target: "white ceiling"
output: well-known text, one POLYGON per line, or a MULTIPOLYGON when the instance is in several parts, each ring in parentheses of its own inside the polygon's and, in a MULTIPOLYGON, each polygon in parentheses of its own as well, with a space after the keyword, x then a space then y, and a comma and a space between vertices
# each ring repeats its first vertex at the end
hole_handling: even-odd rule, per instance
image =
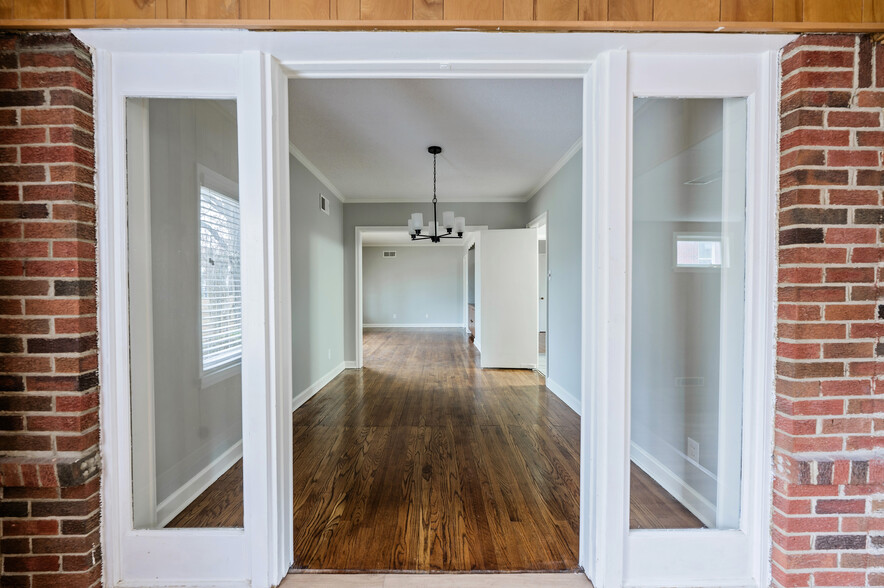
POLYGON ((463 202, 523 201, 530 197, 582 137, 582 80, 572 79, 297 79, 290 82, 290 140, 295 149, 319 171, 346 202, 424 202, 432 199, 432 157, 425 149, 432 144, 444 147, 438 159, 438 193, 440 201, 463 202))

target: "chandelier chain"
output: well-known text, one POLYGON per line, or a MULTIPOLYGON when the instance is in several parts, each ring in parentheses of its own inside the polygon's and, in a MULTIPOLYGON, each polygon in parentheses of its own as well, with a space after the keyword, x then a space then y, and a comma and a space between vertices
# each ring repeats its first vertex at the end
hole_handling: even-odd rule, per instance
POLYGON ((436 158, 437 158, 436 154, 433 154, 433 203, 436 204, 437 200, 436 190, 437 178, 437 167, 436 158))

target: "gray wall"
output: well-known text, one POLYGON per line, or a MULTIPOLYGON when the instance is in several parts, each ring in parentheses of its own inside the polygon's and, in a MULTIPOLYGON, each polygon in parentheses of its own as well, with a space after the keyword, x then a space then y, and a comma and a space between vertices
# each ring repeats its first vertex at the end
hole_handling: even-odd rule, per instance
MULTIPOLYGON (((432 214, 432 203, 396 203, 374 204, 348 203, 344 205, 344 328, 345 360, 356 361, 355 340, 356 322, 355 313, 355 226, 407 226, 407 220, 413 212, 423 212, 425 223, 432 214)), ((487 226, 491 229, 520 228, 525 226, 524 203, 444 203, 439 210, 453 210, 457 215, 466 217, 467 224, 471 226, 487 226)))
POLYGON ((343 278, 343 204, 296 159, 290 155, 292 299, 292 341, 293 395, 298 395, 319 379, 344 361, 344 324, 342 310, 344 301, 343 278), (319 204, 320 192, 328 198, 330 207, 328 215, 321 211, 319 204))
POLYGON ((581 306, 582 294, 581 281, 582 149, 526 203, 525 223, 548 211, 548 232, 547 236, 549 280, 548 289, 548 378, 580 402, 581 362, 581 306))
POLYGON ((461 247, 430 245, 396 247, 363 247, 363 321, 365 325, 463 325, 463 251, 461 247), (396 251, 396 257, 384 258, 383 251, 396 251))
POLYGON ((233 181, 238 181, 236 121, 212 101, 151 99, 149 104, 151 237, 156 471, 157 477, 157 501, 161 502, 241 439, 241 380, 239 374, 202 390, 200 381, 199 268, 199 191, 197 163, 233 181))

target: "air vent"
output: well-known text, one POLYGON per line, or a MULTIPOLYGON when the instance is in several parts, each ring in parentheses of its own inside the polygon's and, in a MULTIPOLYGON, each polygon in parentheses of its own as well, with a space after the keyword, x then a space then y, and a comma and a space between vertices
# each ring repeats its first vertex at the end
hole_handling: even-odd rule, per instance
POLYGON ((697 387, 705 385, 705 379, 702 377, 675 377, 675 385, 678 387, 697 387))
POLYGON ((391 258, 396 257, 396 251, 383 251, 383 257, 386 258, 391 258))
POLYGON ((324 195, 320 194, 320 208, 325 214, 330 215, 330 211, 329 200, 324 195))

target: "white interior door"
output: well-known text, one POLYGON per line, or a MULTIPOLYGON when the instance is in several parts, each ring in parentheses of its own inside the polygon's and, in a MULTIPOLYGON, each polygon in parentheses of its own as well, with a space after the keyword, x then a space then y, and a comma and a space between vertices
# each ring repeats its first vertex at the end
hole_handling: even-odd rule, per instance
POLYGON ((287 365, 291 326, 287 313, 289 280, 280 278, 288 250, 287 137, 270 125, 271 111, 287 104, 283 74, 270 58, 257 52, 234 55, 114 54, 97 51, 97 89, 98 181, 100 290, 101 378, 105 392, 101 409, 104 444, 103 526, 106 585, 115 586, 165 586, 172 585, 269 586, 278 582, 291 562, 291 538, 286 539, 284 499, 291 486, 291 432, 285 402, 292 400, 287 365), (168 526, 207 485, 234 468, 240 459, 244 517, 226 528, 200 528, 182 519, 183 528, 168 526))
MULTIPOLYGON (((548 273, 547 264, 547 255, 545 251, 538 255, 538 290, 539 332, 546 332, 547 328, 547 299, 548 295, 547 288, 547 277, 548 273)), ((545 249, 545 240, 543 244, 545 249)))
POLYGON ((476 295, 481 297, 481 364, 483 368, 535 368, 537 359, 538 308, 537 299, 538 279, 537 229, 523 229, 481 231, 481 248, 477 247, 477 254, 481 259, 476 265, 476 271, 482 273, 476 284, 482 285, 476 295))

